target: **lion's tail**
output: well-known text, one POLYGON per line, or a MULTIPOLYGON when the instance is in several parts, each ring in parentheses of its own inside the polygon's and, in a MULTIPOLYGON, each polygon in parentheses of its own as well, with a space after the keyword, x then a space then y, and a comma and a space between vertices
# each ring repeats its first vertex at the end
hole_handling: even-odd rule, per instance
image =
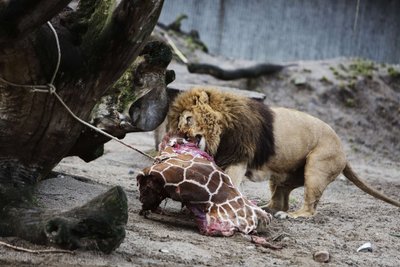
POLYGON ((390 198, 382 193, 373 188, 369 185, 363 181, 361 180, 359 176, 355 174, 348 162, 343 171, 344 176, 346 177, 359 188, 365 192, 379 199, 398 207, 400 207, 400 202, 390 198))

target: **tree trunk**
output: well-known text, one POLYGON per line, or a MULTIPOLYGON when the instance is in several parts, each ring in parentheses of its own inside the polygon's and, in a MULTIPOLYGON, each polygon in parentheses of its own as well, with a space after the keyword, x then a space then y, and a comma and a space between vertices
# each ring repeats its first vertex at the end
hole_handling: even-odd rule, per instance
MULTIPOLYGON (((0 78, 15 84, 26 85, 45 85, 51 81, 56 65, 58 56, 54 34, 45 22, 50 19, 60 39, 61 63, 54 84, 57 93, 75 114, 82 119, 88 121, 95 106, 137 57, 154 27, 161 11, 163 0, 123 0, 117 5, 117 0, 81 0, 76 10, 67 8, 68 0, 39 0, 35 1, 12 0, 0 2, 0 78)), ((83 155, 90 150, 95 150, 109 139, 105 138, 88 149, 79 149, 81 137, 90 140, 90 131, 72 117, 53 95, 45 93, 32 93, 29 89, 10 85, 0 80, 0 219, 0 235, 17 235, 35 242, 59 244, 43 228, 53 215, 35 208, 31 204, 32 191, 31 186, 47 175, 55 165, 68 155, 83 155), (34 218, 41 218, 31 221, 23 219, 16 225, 12 223, 15 218, 34 218), (26 228, 32 222, 36 227, 26 228), (36 229, 33 235, 31 229, 36 229)), ((105 252, 109 252, 122 241, 120 225, 124 224, 123 219, 116 223, 109 223, 110 227, 116 227, 120 230, 106 238, 114 240, 109 245, 96 247, 105 252)), ((124 217, 126 213, 126 198, 122 190, 117 188, 112 191, 119 206, 117 218, 124 217)), ((63 246, 74 248, 77 241, 71 238, 63 246)), ((100 229, 93 236, 97 241, 105 239, 100 229)), ((83 207, 82 218, 92 218, 90 214, 83 207)), ((106 194, 95 201, 110 201, 106 194)), ((120 137, 121 133, 112 132, 112 126, 110 132, 120 137)), ((106 214, 99 206, 97 211, 106 214)), ((80 247, 92 248, 94 244, 80 247)), ((89 160, 96 157, 88 156, 89 160)))

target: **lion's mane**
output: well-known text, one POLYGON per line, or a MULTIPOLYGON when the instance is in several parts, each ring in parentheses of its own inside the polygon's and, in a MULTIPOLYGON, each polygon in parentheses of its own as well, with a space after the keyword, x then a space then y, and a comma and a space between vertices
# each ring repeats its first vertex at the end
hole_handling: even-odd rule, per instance
POLYGON ((168 115, 168 128, 172 131, 177 131, 180 115, 185 111, 189 111, 193 113, 197 123, 197 127, 202 128, 207 144, 207 152, 213 155, 218 165, 223 168, 229 165, 241 162, 247 162, 249 167, 254 168, 258 168, 267 161, 269 157, 275 153, 273 129, 273 113, 267 106, 257 101, 230 93, 218 91, 214 89, 194 88, 177 96, 170 108, 168 115))

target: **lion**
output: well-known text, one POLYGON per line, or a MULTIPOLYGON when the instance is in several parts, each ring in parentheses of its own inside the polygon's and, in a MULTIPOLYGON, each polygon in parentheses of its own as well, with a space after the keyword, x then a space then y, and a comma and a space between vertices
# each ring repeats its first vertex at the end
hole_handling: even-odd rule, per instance
POLYGON ((266 208, 275 213, 278 218, 294 217, 310 217, 315 214, 317 205, 326 187, 341 173, 358 187, 367 193, 390 204, 400 207, 400 203, 379 192, 360 179, 352 169, 346 157, 340 138, 330 126, 321 120, 306 113, 291 109, 280 107, 271 107, 252 99, 226 92, 222 92, 215 89, 194 88, 177 96, 169 109, 167 127, 169 131, 178 131, 191 138, 196 138, 198 146, 214 157, 215 161, 231 178, 235 186, 239 186, 245 176, 252 181, 261 181, 269 179, 271 198, 266 208), (287 213, 289 206, 289 196, 292 190, 300 186, 305 186, 304 195, 304 201, 302 207, 296 211, 287 213))

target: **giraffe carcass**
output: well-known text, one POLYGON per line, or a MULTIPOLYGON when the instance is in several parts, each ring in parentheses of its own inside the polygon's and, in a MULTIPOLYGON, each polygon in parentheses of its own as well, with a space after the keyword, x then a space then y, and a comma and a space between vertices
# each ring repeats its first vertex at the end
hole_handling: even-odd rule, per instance
POLYGON ((237 232, 241 232, 247 234, 265 229, 271 220, 271 215, 255 205, 244 197, 233 185, 231 179, 216 165, 211 156, 199 149, 198 144, 180 137, 172 136, 167 134, 160 146, 161 153, 156 159, 153 165, 143 170, 137 177, 142 205, 142 211, 155 211, 165 198, 170 198, 179 201, 189 209, 193 214, 201 234, 216 236, 229 236, 237 232))

